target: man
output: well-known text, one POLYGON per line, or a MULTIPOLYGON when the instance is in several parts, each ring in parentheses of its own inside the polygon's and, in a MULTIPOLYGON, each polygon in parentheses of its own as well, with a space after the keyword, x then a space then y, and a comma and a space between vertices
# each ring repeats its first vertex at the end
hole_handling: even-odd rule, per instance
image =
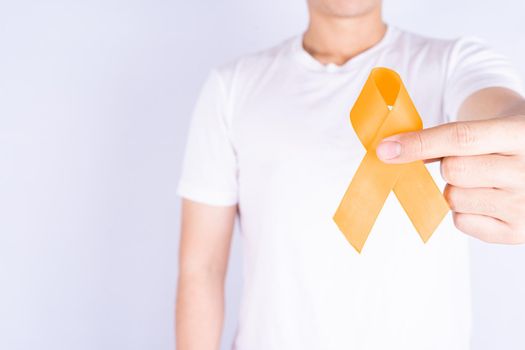
POLYGON ((483 241, 510 244, 525 242, 525 99, 519 77, 505 59, 475 39, 441 40, 423 37, 386 24, 381 17, 381 0, 308 0, 310 20, 306 31, 269 49, 246 55, 212 70, 195 107, 178 192, 183 198, 179 280, 176 313, 177 349, 218 349, 223 323, 224 298, 223 287, 234 220, 239 214, 243 254, 243 293, 234 350, 313 349, 410 349, 469 349, 470 305, 468 239, 454 228, 483 241), (424 160, 453 210, 424 245, 395 197, 389 196, 360 255, 353 249, 331 219, 365 152, 349 123, 348 114, 372 68, 380 65, 398 71, 422 118, 425 130, 392 136, 377 146, 376 155, 388 164, 424 160))

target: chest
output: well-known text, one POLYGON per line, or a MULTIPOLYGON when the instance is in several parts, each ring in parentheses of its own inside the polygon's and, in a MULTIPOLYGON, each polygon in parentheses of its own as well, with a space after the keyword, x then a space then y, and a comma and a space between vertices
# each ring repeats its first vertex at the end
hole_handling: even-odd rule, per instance
MULTIPOLYGON (((329 75, 307 75, 301 76, 292 74, 264 82, 250 93, 246 92, 238 102, 232 127, 235 146, 241 171, 258 173, 283 171, 290 176, 306 176, 337 168, 342 171, 354 171, 365 152, 350 123, 349 113, 370 71, 364 69, 356 73, 329 75)), ((403 80, 422 118, 425 127, 436 125, 442 121, 442 88, 416 78, 407 73, 403 80)))

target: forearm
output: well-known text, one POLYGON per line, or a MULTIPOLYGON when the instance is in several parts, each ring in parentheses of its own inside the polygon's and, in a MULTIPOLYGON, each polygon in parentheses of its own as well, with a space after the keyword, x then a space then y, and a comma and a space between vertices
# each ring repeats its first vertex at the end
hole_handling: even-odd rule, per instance
POLYGON ((489 88, 478 91, 466 99, 459 110, 457 119, 460 121, 467 121, 485 119, 489 119, 501 117, 525 115, 525 99, 513 91, 503 88, 499 88, 489 88))
POLYGON ((179 276, 176 305, 176 350, 219 350, 224 317, 224 276, 215 272, 201 272, 197 273, 181 272, 179 276))

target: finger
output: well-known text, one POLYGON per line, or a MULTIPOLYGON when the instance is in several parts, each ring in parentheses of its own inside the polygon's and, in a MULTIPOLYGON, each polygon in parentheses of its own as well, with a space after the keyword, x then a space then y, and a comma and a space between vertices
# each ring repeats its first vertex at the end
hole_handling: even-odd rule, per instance
POLYGON ((376 152, 379 158, 388 163, 400 163, 456 155, 472 155, 496 153, 514 154, 525 146, 523 131, 525 127, 525 118, 506 117, 474 121, 449 123, 422 130, 394 135, 386 138, 377 146, 376 152))
POLYGON ((441 162, 440 167, 442 176, 445 181, 455 186, 471 188, 482 187, 511 188, 521 188, 525 187, 525 168, 522 162, 517 161, 517 156, 509 156, 493 154, 491 155, 465 156, 456 156, 444 157, 441 162))
POLYGON ((511 206, 509 198, 509 193, 503 190, 490 188, 464 188, 448 185, 444 189, 444 196, 453 212, 461 213, 482 215, 492 217, 507 222, 513 219, 513 213, 515 212, 511 206))
POLYGON ((513 230, 509 225, 497 219, 490 217, 481 215, 460 213, 453 213, 453 220, 456 227, 464 233, 473 237, 489 243, 512 244, 521 244, 525 242, 525 235, 521 232, 517 230, 513 230))
POLYGON ((425 159, 424 162, 425 164, 430 163, 434 163, 434 162, 442 160, 442 158, 432 158, 430 159, 425 159))

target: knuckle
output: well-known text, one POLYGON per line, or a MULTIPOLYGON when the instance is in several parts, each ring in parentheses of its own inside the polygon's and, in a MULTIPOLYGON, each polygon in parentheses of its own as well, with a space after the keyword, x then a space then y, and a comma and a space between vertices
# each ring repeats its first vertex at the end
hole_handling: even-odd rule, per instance
POLYGON ((445 189, 443 194, 450 207, 452 211, 456 211, 457 207, 456 193, 457 191, 454 187, 450 186, 447 186, 445 189))
POLYGON ((470 146, 476 141, 474 134, 471 127, 468 123, 460 122, 456 122, 454 125, 452 137, 453 139, 453 143, 457 146, 463 148, 470 146))
POLYGON ((416 131, 410 134, 410 136, 406 140, 410 142, 402 142, 402 146, 403 148, 402 153, 407 156, 411 157, 423 155, 427 148, 424 138, 421 133, 416 131))
POLYGON ((453 222, 457 229, 465 233, 469 233, 470 231, 470 225, 467 216, 459 213, 454 213, 453 216, 453 222))
POLYGON ((447 182, 457 182, 462 176, 465 172, 466 168, 465 161, 458 157, 447 157, 442 160, 441 167, 442 175, 447 182))
POLYGON ((427 147, 425 143, 425 138, 418 132, 416 132, 415 135, 415 147, 416 147, 415 151, 420 154, 422 154, 426 151, 427 147))

